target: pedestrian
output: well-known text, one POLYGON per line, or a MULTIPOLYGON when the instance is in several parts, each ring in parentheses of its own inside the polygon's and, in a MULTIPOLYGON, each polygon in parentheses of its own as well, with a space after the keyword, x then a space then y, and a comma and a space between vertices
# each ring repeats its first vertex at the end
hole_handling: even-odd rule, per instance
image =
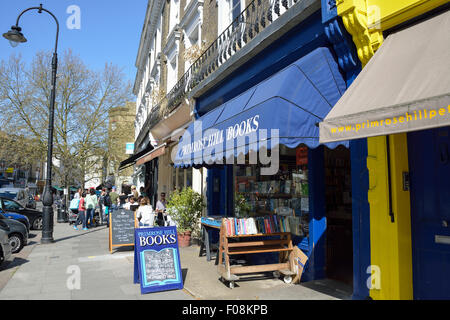
POLYGON ((136 189, 136 186, 133 185, 131 188, 131 192, 133 197, 136 199, 137 199, 139 195, 136 189))
POLYGON ((98 202, 96 194, 94 188, 89 189, 89 193, 86 197, 86 223, 88 228, 90 227, 94 227, 94 213, 98 202))
POLYGON ((118 206, 118 201, 119 195, 116 190, 116 188, 117 187, 113 186, 111 192, 109 192, 109 195, 111 199, 112 205, 112 210, 116 210, 118 206))
POLYGON ((81 222, 83 226, 83 230, 88 230, 86 226, 86 215, 85 217, 86 208, 85 203, 86 193, 82 192, 78 208, 78 215, 76 223, 75 221, 74 229, 77 230, 79 230, 78 229, 77 225, 81 222))
POLYGON ((75 193, 73 198, 75 199, 79 199, 81 198, 82 190, 81 188, 78 188, 77 192, 75 193))
POLYGON ((128 201, 128 196, 126 194, 122 193, 119 197, 117 201, 118 201, 118 207, 123 208, 124 206, 128 201))
POLYGON ((114 205, 112 202, 110 194, 109 189, 106 189, 106 190, 103 201, 105 208, 105 210, 104 210, 107 227, 109 227, 109 215, 111 211, 112 210, 116 210, 114 209, 114 205))
POLYGON ((160 195, 160 200, 158 200, 155 207, 155 211, 157 212, 157 217, 156 221, 157 225, 162 226, 166 225, 165 224, 165 221, 167 221, 166 214, 166 201, 165 194, 163 191, 160 195))
POLYGON ((144 187, 142 185, 140 188, 140 196, 143 197, 147 197, 148 195, 146 192, 144 187))
POLYGON ((106 194, 106 188, 102 188, 101 191, 100 196, 99 194, 98 200, 99 214, 101 218, 100 220, 102 224, 103 222, 103 217, 105 216, 104 212, 105 210, 104 201, 104 197, 106 194))
POLYGON ((143 197, 140 202, 140 204, 136 212, 136 218, 138 219, 139 223, 139 227, 153 227, 154 225, 155 214, 154 214, 152 206, 150 205, 148 197, 143 197))

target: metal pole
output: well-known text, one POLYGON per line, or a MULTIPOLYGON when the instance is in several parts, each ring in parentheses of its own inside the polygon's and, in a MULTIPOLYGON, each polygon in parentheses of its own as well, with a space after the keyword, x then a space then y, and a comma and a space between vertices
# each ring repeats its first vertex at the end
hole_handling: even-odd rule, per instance
POLYGON ((47 169, 46 183, 44 191, 43 200, 43 227, 42 234, 41 243, 49 243, 53 242, 53 222, 54 218, 53 211, 53 195, 51 191, 52 177, 52 164, 53 142, 54 116, 55 93, 56 87, 57 59, 57 54, 58 53, 54 52, 52 60, 52 84, 50 105, 49 112, 48 137, 47 169))

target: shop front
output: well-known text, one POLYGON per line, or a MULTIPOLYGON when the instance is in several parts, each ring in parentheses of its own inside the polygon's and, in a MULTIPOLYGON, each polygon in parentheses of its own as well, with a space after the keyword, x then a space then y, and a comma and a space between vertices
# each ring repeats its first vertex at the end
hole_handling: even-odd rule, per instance
MULTIPOLYGON (((289 217, 289 230, 295 243, 309 258, 302 281, 328 277, 352 285, 353 272, 352 223, 350 153, 347 142, 319 145, 317 124, 325 117, 346 89, 346 84, 332 53, 327 47, 320 47, 308 53, 293 63, 235 97, 204 114, 189 126, 179 142, 174 165, 178 168, 208 168, 207 216, 241 218, 279 216, 289 217)), ((255 265, 274 259, 273 255, 267 254, 249 258, 255 265)))
MULTIPOLYGON (((450 13, 448 4, 438 8, 439 1, 431 1, 437 8, 384 32, 385 40, 347 91, 320 125, 320 141, 324 143, 367 138, 368 148, 367 166, 369 170, 369 183, 368 194, 371 211, 364 214, 370 216, 370 237, 371 267, 368 271, 371 297, 377 299, 450 299, 450 278, 447 271, 450 265, 450 202, 450 188, 448 182, 450 175, 449 147, 450 143, 450 44, 448 32, 450 24, 450 13)), ((411 19, 412 12, 405 14, 411 19)))

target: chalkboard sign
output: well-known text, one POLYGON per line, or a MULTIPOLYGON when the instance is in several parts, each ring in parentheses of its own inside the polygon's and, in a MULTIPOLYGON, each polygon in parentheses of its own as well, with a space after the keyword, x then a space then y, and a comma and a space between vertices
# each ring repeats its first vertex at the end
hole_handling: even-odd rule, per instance
POLYGON ((111 253, 113 248, 113 247, 126 246, 130 245, 134 245, 134 239, 136 224, 135 212, 130 210, 122 209, 118 209, 110 212, 109 215, 110 222, 109 233, 110 244, 109 248, 111 253))
POLYGON ((176 227, 157 227, 153 228, 141 228, 135 230, 134 282, 141 284, 141 293, 145 293, 178 289, 182 289, 183 287, 181 268, 179 254, 177 234, 176 227))

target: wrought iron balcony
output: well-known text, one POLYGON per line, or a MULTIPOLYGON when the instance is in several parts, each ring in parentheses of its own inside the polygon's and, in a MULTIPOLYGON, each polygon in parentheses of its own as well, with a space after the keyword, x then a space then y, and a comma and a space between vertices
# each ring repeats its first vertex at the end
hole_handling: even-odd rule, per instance
POLYGON ((272 23, 292 6, 301 0, 253 0, 224 31, 201 55, 190 67, 178 82, 166 96, 168 105, 167 111, 171 112, 178 106, 184 96, 215 71, 225 62, 252 40, 255 36, 272 23))

